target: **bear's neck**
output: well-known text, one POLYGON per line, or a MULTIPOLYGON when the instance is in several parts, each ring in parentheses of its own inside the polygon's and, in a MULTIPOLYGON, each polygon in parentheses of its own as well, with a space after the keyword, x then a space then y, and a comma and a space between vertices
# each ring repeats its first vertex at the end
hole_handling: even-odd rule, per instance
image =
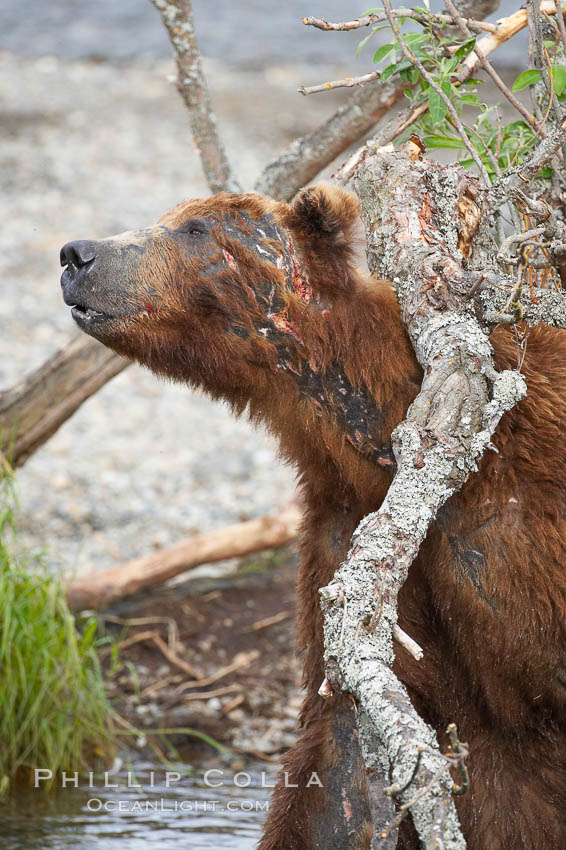
POLYGON ((388 284, 371 280, 350 299, 341 300, 328 313, 329 337, 333 344, 323 366, 306 357, 298 366, 296 361, 280 361, 273 391, 266 393, 264 388, 259 399, 250 403, 253 418, 263 419, 278 438, 284 455, 297 464, 304 478, 320 480, 328 476, 330 485, 338 477, 346 485, 374 497, 375 483, 390 480, 394 467, 390 439, 392 430, 402 419, 420 386, 421 373, 400 317, 397 301, 388 284))

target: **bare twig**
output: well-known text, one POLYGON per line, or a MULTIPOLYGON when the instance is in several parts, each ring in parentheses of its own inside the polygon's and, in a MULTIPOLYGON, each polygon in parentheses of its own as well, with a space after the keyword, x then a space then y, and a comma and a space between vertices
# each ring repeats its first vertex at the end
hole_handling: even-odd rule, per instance
POLYGON ((223 190, 237 192, 241 190, 231 171, 224 149, 217 132, 216 122, 211 107, 194 28, 192 8, 190 0, 150 0, 160 13, 174 50, 178 69, 177 87, 188 109, 194 141, 198 149, 206 178, 213 193, 223 190))
POLYGON ((407 45, 392 14, 390 0, 383 0, 384 10, 390 25, 404 55, 418 70, 421 75, 444 102, 456 129, 470 155, 476 164, 486 186, 491 183, 485 167, 470 140, 464 128, 456 110, 449 98, 420 61, 407 45))
MULTIPOLYGON (((527 12, 524 7, 511 15, 498 21, 496 31, 487 35, 477 45, 484 57, 490 54, 503 43, 513 37, 527 25, 527 12)), ((460 80, 465 79, 475 72, 480 62, 479 57, 475 52, 471 52, 465 59, 460 70, 457 75, 460 80)), ((556 14, 556 4, 551 0, 541 0, 540 9, 550 15, 556 14)))
POLYGON ((396 623, 393 628, 393 638, 411 654, 415 660, 420 661, 423 657, 423 651, 421 646, 402 629, 396 623))
POLYGON ((539 70, 550 101, 557 117, 560 117, 560 107, 555 94, 546 52, 543 43, 543 38, 541 16, 540 0, 527 0, 527 6, 532 17, 533 25, 533 33, 535 53, 534 57, 535 61, 535 67, 539 70))
POLYGON ((380 79, 380 72, 375 71, 356 77, 347 77, 339 80, 329 81, 324 83, 311 86, 300 86, 298 92, 306 96, 312 94, 330 90, 343 87, 351 87, 360 85, 380 79))
POLYGON ((544 227, 540 227, 521 232, 512 234, 506 238, 504 240, 500 247, 498 258, 502 263, 508 263, 511 259, 508 254, 508 250, 512 244, 516 244, 543 234, 544 232, 544 227))
POLYGON ((168 646, 174 652, 179 642, 178 627, 174 618, 170 617, 151 616, 132 618, 123 618, 113 615, 103 613, 99 615, 102 620, 120 625, 131 626, 158 624, 166 624, 168 628, 168 646))
POLYGON ((428 102, 416 104, 410 106, 396 117, 392 122, 377 133, 373 141, 375 145, 382 147, 392 142, 403 133, 422 115, 428 110, 428 102))
POLYGON ((511 195, 512 200, 519 210, 533 216, 536 220, 545 222, 542 232, 545 238, 551 242, 549 246, 552 251, 560 251, 562 245, 566 240, 566 224, 560 219, 556 215, 554 211, 546 202, 534 199, 529 197, 518 188, 512 190, 511 195))
POLYGON ((184 683, 176 689, 176 693, 182 693, 189 688, 197 688, 206 687, 224 677, 243 668, 248 666, 260 657, 259 649, 250 651, 237 653, 231 664, 219 669, 213 674, 206 678, 201 678, 199 681, 184 683))
MULTIPOLYGON (((156 631, 144 631, 131 636, 120 642, 119 647, 123 650, 137 643, 148 641, 153 642, 169 662, 191 676, 196 680, 190 684, 200 686, 200 681, 203 681, 203 674, 175 653, 170 650, 166 643, 156 631)), ((103 653, 109 651, 103 649, 103 653)))
POLYGON ((243 631, 245 632, 255 632, 264 629, 288 619, 292 616, 292 612, 288 611, 282 611, 274 615, 267 617, 255 622, 248 628, 243 631))
POLYGON ((195 680, 202 680, 202 673, 181 658, 175 653, 171 651, 165 641, 157 634, 155 634, 152 639, 154 643, 169 662, 191 676, 193 676, 195 680))
MULTIPOLYGON (((387 19, 385 13, 374 13, 351 21, 341 22, 330 22, 322 18, 316 18, 311 16, 302 18, 303 24, 327 31, 349 31, 376 24, 387 19)), ((436 13, 430 14, 407 8, 392 9, 394 17, 409 18, 427 26, 432 25, 455 24, 454 16, 436 13)), ((479 31, 493 32, 497 29, 495 25, 478 20, 465 18, 466 24, 472 29, 479 31)))
MULTIPOLYGON (((387 146, 410 127, 416 120, 428 110, 428 102, 410 105, 404 110, 388 125, 380 130, 374 138, 352 155, 349 161, 341 167, 333 178, 340 182, 346 182, 351 176, 358 164, 364 160, 365 156, 387 146)), ((526 25, 526 15, 523 10, 509 18, 501 20, 496 27, 496 31, 482 39, 477 46, 485 57, 518 32, 526 25)), ((457 85, 465 82, 477 70, 478 56, 472 53, 466 59, 456 77, 454 84, 457 85)), ((554 8, 553 4, 546 4, 550 6, 554 8)))

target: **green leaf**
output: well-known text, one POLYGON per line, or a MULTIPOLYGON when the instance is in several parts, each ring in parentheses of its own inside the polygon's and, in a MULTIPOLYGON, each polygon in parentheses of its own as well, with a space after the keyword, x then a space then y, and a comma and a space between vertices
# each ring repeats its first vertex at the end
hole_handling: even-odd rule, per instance
POLYGON ((535 69, 531 69, 521 73, 516 79, 512 87, 512 91, 519 91, 538 82, 541 78, 540 71, 535 69))
POLYGON ((388 24, 382 24, 384 25, 375 26, 370 33, 370 34, 363 38, 359 43, 356 50, 356 58, 368 42, 378 31, 388 28, 388 24))
POLYGON ((380 77, 380 82, 385 82, 392 76, 397 72, 397 65, 398 64, 394 63, 389 65, 381 72, 380 77))
POLYGON ((566 68, 562 65, 551 65, 554 89, 555 93, 559 96, 563 92, 566 87, 566 68))
POLYGON ((460 61, 463 59, 474 49, 476 41, 476 35, 462 44, 454 54, 454 58, 460 61))
POLYGON ((373 59, 374 64, 378 64, 380 62, 393 51, 395 50, 397 46, 396 42, 391 42, 381 46, 376 50, 374 54, 373 59))
POLYGON ((387 81, 390 77, 406 68, 412 67, 411 63, 405 59, 398 63, 393 63, 389 65, 381 72, 380 76, 380 80, 383 82, 387 81))
POLYGON ((400 73, 400 78, 403 82, 407 82, 413 84, 417 82, 419 75, 418 69, 412 67, 404 69, 400 73))
POLYGON ((523 119, 519 119, 506 125, 502 128, 502 132, 509 135, 517 133, 526 130, 532 131, 527 123, 523 119))
POLYGON ((409 33, 404 36, 405 42, 410 45, 419 45, 429 40, 428 35, 420 33, 409 33))
POLYGON ((448 75, 452 74, 459 64, 459 62, 454 56, 449 60, 444 60, 443 65, 444 73, 448 75))
POLYGON ((439 134, 423 136, 423 141, 428 148, 436 148, 459 149, 465 148, 462 140, 455 137, 439 135, 439 134))
POLYGON ((460 102, 467 105, 480 106, 481 103, 477 95, 473 93, 464 94, 460 95, 460 102))
POLYGON ((368 42, 373 36, 375 31, 371 31, 369 35, 365 36, 359 43, 357 47, 355 55, 357 57, 368 42))
POLYGON ((443 120, 446 114, 448 107, 437 91, 431 88, 429 91, 429 110, 431 119, 434 125, 443 120))

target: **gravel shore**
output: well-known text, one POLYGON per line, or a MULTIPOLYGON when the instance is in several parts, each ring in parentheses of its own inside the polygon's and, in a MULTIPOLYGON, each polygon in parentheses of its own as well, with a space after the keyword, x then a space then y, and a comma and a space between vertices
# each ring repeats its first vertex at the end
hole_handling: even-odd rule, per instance
MULTIPOLYGON (((183 197, 208 194, 181 101, 169 79, 174 72, 172 61, 146 58, 125 63, 48 57, 28 58, 0 52, 0 113, 4 130, 0 144, 2 162, 0 202, 3 225, 0 234, 0 388, 11 386, 68 340, 75 330, 59 293, 59 247, 71 238, 99 237, 149 224, 183 197)), ((133 365, 87 402, 17 474, 23 519, 23 542, 35 549, 45 549, 50 562, 70 572, 98 569, 172 543, 187 535, 273 511, 293 493, 294 473, 277 460, 273 440, 243 420, 236 421, 227 408, 185 388, 160 381, 133 365)), ((212 59, 206 63, 219 121, 234 167, 244 185, 251 186, 262 165, 295 136, 315 126, 338 105, 338 98, 307 100, 296 95, 297 80, 312 79, 312 69, 278 67, 267 75, 230 69, 212 59)))

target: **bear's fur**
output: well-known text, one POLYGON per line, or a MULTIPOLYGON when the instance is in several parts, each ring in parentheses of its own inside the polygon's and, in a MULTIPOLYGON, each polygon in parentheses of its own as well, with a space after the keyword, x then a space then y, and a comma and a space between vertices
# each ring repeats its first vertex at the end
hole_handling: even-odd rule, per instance
MULTIPOLYGON (((72 242, 62 250, 64 296, 79 326, 121 354, 145 364, 155 372, 200 387, 263 422, 277 435, 282 453, 299 467, 305 506, 298 587, 298 645, 304 659, 306 697, 301 717, 302 737, 285 757, 286 785, 281 781, 274 793, 260 850, 358 850, 369 847, 371 831, 364 766, 358 749, 353 701, 341 695, 325 702, 316 694, 324 676, 318 588, 327 584, 347 552, 350 538, 360 518, 379 507, 392 477, 390 434, 419 390, 421 375, 388 283, 365 276, 355 264, 360 205, 351 193, 321 184, 303 191, 292 206, 254 195, 222 195, 180 204, 152 228, 96 242, 72 242), (305 786, 314 771, 324 786, 305 786)), ((457 724, 460 738, 470 744, 471 791, 456 801, 469 850, 558 850, 566 845, 566 459, 561 445, 566 428, 566 333, 540 325, 530 331, 523 367, 529 394, 502 421, 476 475, 445 506, 424 542, 399 598, 399 624, 425 649, 420 663, 397 646, 395 668, 422 716, 443 736, 449 721, 457 724)), ((516 367, 514 335, 501 326, 492 335, 498 369, 516 367)), ((407 820, 398 843, 405 849, 419 846, 407 820)))

